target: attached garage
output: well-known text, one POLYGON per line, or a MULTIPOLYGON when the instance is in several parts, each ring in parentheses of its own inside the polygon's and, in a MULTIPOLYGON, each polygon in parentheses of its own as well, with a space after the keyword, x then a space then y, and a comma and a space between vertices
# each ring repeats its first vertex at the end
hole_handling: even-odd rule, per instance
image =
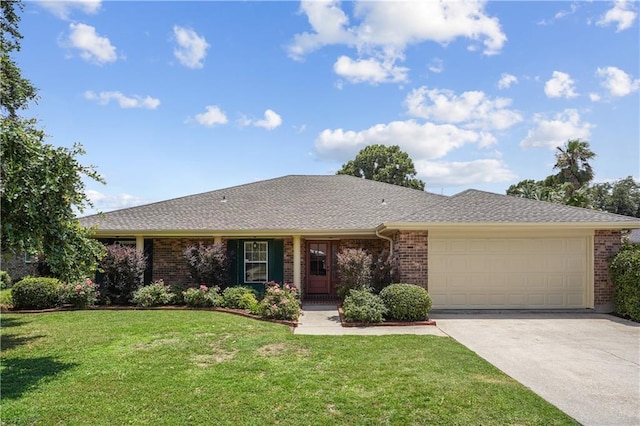
POLYGON ((568 309, 593 307, 593 289, 592 266, 593 240, 590 234, 548 235, 541 233, 475 233, 440 233, 431 231, 429 235, 428 252, 428 288, 433 300, 434 308, 459 309, 568 309))

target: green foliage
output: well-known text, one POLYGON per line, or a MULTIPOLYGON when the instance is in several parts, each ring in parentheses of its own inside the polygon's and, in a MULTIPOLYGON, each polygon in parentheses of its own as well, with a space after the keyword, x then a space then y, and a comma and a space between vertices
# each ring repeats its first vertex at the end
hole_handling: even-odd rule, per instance
POLYGON ((138 306, 143 307, 149 307, 167 305, 171 303, 174 299, 174 295, 171 291, 171 288, 165 284, 162 279, 154 282, 148 286, 144 286, 135 291, 131 301, 138 306))
POLYGON ((0 270, 0 290, 9 288, 11 287, 13 282, 12 281, 10 274, 6 271, 2 270, 0 270))
POLYGON ((14 308, 19 310, 24 309, 43 309, 52 308, 60 305, 62 301, 63 289, 62 284, 59 280, 54 278, 34 277, 26 277, 15 284, 12 289, 12 296, 14 308))
POLYGON ((281 285, 274 282, 267 283, 264 297, 259 304, 258 312, 263 318, 272 319, 276 319, 294 321, 298 319, 301 309, 299 299, 299 294, 295 286, 287 284, 281 285))
POLYGON ((208 287, 205 285, 201 285, 197 288, 189 288, 183 292, 183 298, 186 305, 190 307, 217 307, 221 305, 222 299, 219 291, 219 287, 208 287))
POLYGON ((95 305, 99 297, 98 286, 88 278, 84 280, 74 283, 63 284, 61 298, 62 303, 72 304, 74 307, 83 308, 95 305))
POLYGON ((12 290, 10 289, 3 289, 5 290, 0 290, 0 306, 3 307, 11 307, 13 306, 12 295, 12 290))
POLYGON ((382 322, 383 318, 387 311, 386 307, 379 296, 374 294, 367 290, 351 290, 344 300, 343 307, 345 318, 348 322, 354 322, 377 323, 382 322))
POLYGON ((371 270, 372 258, 364 249, 346 249, 337 254, 338 271, 340 278, 340 284, 337 289, 338 295, 343 298, 348 294, 351 289, 364 290, 370 288, 371 284, 371 270))
POLYGON ((183 254, 184 258, 187 263, 191 277, 197 283, 224 288, 228 281, 229 261, 225 247, 222 243, 208 245, 203 242, 199 242, 198 244, 192 245, 186 248, 183 254))
POLYGON ((49 265, 52 274, 65 281, 78 280, 92 273, 103 252, 101 244, 91 238, 90 231, 80 226, 75 214, 92 205, 85 193, 84 177, 100 182, 104 182, 92 166, 83 166, 76 158, 84 154, 81 145, 75 144, 73 148, 55 147, 44 142, 46 136, 43 131, 37 128, 37 120, 20 118, 18 112, 37 100, 37 91, 28 80, 21 76, 21 71, 11 59, 11 52, 20 50, 19 18, 15 9, 22 9, 21 2, 5 1, 1 3, 1 58, 0 135, 0 173, 1 189, 0 214, 2 218, 1 237, 1 248, 3 252, 11 249, 32 254, 43 254, 49 265))
POLYGON ((564 147, 557 147, 556 158, 556 162, 553 168, 559 170, 556 176, 556 181, 561 184, 566 183, 570 183, 573 190, 577 190, 589 184, 595 175, 592 168, 588 161, 596 157, 596 154, 590 150, 589 142, 576 139, 567 141, 564 147))
POLYGON ((595 184, 591 187, 591 195, 593 202, 593 208, 606 211, 613 213, 635 217, 640 217, 640 182, 636 182, 632 176, 628 176, 627 178, 621 179, 611 183, 607 182, 603 183, 595 184))
POLYGON ((422 180, 415 178, 416 174, 416 170, 413 162, 406 152, 402 151, 398 145, 387 146, 374 144, 366 147, 360 151, 354 159, 344 164, 337 174, 341 174, 354 176, 376 181, 412 188, 420 190, 424 190, 425 184, 422 180))
POLYGON ((170 286, 169 284, 170 293, 174 294, 173 295, 173 298, 172 303, 178 305, 183 305, 185 304, 183 292, 187 289, 187 287, 181 284, 171 284, 170 286))
POLYGON ((425 289, 419 286, 413 284, 395 283, 383 289, 380 293, 380 297, 388 310, 387 314, 387 318, 401 321, 419 321, 428 319, 428 314, 432 306, 431 298, 425 289))
POLYGON ((222 293, 222 306, 226 308, 235 309, 248 309, 250 310, 255 309, 258 303, 253 289, 247 287, 237 286, 233 286, 225 289, 222 293))
POLYGON ((399 272, 395 260, 391 258, 389 250, 385 249, 377 256, 375 258, 371 266, 371 281, 373 289, 377 294, 385 287, 389 285, 393 282, 399 280, 399 272))
POLYGON ((636 321, 640 321, 640 244, 627 244, 622 247, 621 251, 612 258, 609 266, 612 280, 615 286, 615 294, 616 312, 621 315, 632 319, 636 321))
POLYGON ((100 263, 100 267, 104 274, 100 288, 103 297, 108 299, 117 304, 127 304, 131 299, 135 291, 143 285, 143 277, 146 266, 146 256, 132 247, 114 244, 106 247, 106 254, 100 263))

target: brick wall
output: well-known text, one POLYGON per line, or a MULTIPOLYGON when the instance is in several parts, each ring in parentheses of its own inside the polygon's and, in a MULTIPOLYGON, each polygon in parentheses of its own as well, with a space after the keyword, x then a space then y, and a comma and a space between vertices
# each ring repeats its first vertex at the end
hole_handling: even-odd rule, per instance
POLYGON ((394 247, 394 258, 398 265, 401 282, 419 285, 428 290, 428 231, 400 231, 393 235, 394 247))
POLYGON ((284 238, 284 255, 283 278, 285 283, 293 283, 293 238, 284 238))
POLYGON ((370 255, 375 258, 377 256, 384 250, 389 248, 389 242, 383 239, 350 239, 340 240, 339 245, 339 251, 350 249, 363 249, 370 255))
POLYGON ((609 276, 608 265, 608 258, 619 251, 621 247, 621 232, 617 230, 596 230, 594 238, 594 308, 600 312, 612 312, 614 308, 614 287, 609 276))
POLYGON ((163 279, 167 284, 179 284, 185 287, 198 284, 189 278, 189 273, 183 255, 184 250, 190 245, 203 241, 207 244, 214 244, 214 239, 195 239, 178 238, 174 239, 153 239, 153 257, 152 274, 153 280, 163 279))

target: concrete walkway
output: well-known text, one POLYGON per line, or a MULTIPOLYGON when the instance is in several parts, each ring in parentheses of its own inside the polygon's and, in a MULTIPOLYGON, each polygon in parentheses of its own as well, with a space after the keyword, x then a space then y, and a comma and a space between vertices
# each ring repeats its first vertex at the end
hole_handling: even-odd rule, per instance
POLYGON ((446 334, 434 326, 401 326, 397 327, 383 326, 355 327, 342 327, 336 305, 303 305, 302 309, 303 314, 299 319, 299 325, 294 330, 294 334, 319 335, 375 335, 406 334, 427 335, 446 336, 446 334))

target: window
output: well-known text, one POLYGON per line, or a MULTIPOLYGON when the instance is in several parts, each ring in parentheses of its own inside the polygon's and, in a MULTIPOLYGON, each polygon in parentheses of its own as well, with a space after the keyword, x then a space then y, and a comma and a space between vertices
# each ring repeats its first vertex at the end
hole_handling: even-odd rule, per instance
POLYGON ((245 282, 249 283, 256 282, 264 283, 268 281, 268 243, 265 241, 248 241, 244 243, 244 262, 245 282))
POLYGON ((33 262, 33 259, 30 254, 25 252, 24 257, 24 263, 29 264, 33 262))

